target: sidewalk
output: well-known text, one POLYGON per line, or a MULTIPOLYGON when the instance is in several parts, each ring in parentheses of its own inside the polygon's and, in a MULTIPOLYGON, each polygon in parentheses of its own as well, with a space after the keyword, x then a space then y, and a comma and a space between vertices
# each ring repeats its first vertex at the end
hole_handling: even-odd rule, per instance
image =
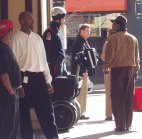
POLYGON ((114 121, 106 121, 104 120, 105 116, 105 101, 104 84, 99 84, 94 86, 95 89, 93 93, 88 94, 87 114, 90 118, 89 120, 79 120, 77 124, 75 124, 73 128, 71 128, 69 132, 60 134, 59 133, 60 139, 128 139, 126 138, 131 139, 137 138, 135 139, 140 139, 142 135, 142 124, 141 126, 142 120, 142 112, 134 112, 134 116, 133 121, 132 130, 128 132, 116 132, 114 131, 115 125, 114 121))

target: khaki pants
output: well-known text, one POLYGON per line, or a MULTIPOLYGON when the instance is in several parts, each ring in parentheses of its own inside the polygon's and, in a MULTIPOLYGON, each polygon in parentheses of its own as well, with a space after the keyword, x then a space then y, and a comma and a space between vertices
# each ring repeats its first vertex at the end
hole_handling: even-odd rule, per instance
POLYGON ((88 87, 89 81, 89 77, 87 76, 83 77, 85 76, 82 76, 82 81, 83 79, 82 85, 79 96, 76 98, 79 104, 80 104, 81 110, 81 115, 86 112, 86 108, 87 98, 88 87))
POLYGON ((106 107, 105 110, 106 108, 105 113, 106 117, 112 117, 112 111, 111 104, 110 91, 110 73, 108 74, 104 74, 105 90, 106 96, 106 101, 105 99, 106 103, 106 107))

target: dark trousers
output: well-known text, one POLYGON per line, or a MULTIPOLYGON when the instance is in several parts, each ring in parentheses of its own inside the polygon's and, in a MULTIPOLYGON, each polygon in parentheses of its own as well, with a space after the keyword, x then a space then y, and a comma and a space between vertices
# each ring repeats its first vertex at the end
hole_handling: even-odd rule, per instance
POLYGON ((56 62, 57 63, 50 63, 49 66, 50 72, 52 77, 54 78, 58 76, 63 76, 64 65, 63 61, 64 60, 59 58, 56 62))
POLYGON ((117 128, 125 129, 126 128, 131 127, 132 122, 133 110, 133 99, 134 81, 134 72, 133 67, 118 67, 116 68, 112 68, 111 71, 111 95, 112 107, 112 111, 114 115, 114 116, 116 127, 117 128))
POLYGON ((13 95, 8 95, 7 91, 4 95, 1 91, 0 98, 0 139, 16 139, 19 131, 19 101, 18 94, 16 93, 13 95))
POLYGON ((25 72, 27 73, 22 73, 22 78, 23 78, 25 74, 28 78, 28 83, 23 83, 23 85, 25 92, 25 98, 21 99, 20 100, 20 125, 21 135, 22 139, 33 139, 33 131, 30 113, 30 108, 33 107, 37 116, 39 122, 42 130, 47 139, 58 139, 57 128, 55 123, 55 119, 54 114, 53 107, 50 95, 48 95, 45 79, 43 73, 37 73, 25 72))

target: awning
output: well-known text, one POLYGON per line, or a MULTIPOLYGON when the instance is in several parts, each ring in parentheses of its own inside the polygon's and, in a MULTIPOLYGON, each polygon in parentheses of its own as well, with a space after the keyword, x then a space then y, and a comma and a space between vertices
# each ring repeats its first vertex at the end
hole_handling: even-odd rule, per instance
POLYGON ((70 13, 75 12, 113 12, 126 11, 127 9, 127 0, 66 0, 65 3, 65 7, 67 11, 68 12, 72 12, 70 13))

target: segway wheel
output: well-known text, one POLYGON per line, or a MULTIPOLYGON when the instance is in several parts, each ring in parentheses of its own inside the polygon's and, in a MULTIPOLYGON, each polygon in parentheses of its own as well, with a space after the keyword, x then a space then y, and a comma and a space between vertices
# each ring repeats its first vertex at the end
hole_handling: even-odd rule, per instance
POLYGON ((77 112, 76 108, 72 103, 65 101, 57 101, 59 102, 54 102, 53 105, 54 106, 55 118, 57 126, 59 132, 64 132, 69 130, 74 124, 77 118, 77 112))
POLYGON ((77 100, 74 100, 73 104, 74 104, 77 110, 77 116, 76 123, 77 123, 81 116, 81 109, 80 105, 77 100))

